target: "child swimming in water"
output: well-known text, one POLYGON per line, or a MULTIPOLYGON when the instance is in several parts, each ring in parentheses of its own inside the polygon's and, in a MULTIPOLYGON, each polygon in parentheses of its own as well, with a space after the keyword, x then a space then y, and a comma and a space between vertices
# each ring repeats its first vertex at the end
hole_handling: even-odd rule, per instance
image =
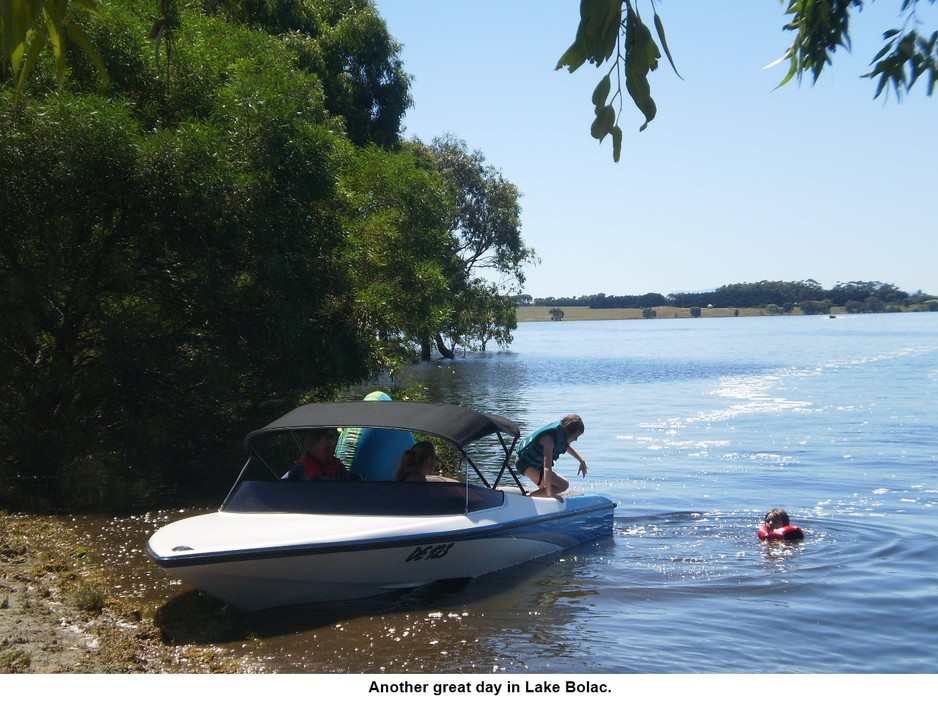
POLYGON ((763 525, 759 528, 758 533, 759 538, 763 540, 767 539, 772 540, 800 540, 804 538, 804 533, 800 527, 790 525, 790 519, 786 511, 780 508, 774 508, 766 514, 763 525))

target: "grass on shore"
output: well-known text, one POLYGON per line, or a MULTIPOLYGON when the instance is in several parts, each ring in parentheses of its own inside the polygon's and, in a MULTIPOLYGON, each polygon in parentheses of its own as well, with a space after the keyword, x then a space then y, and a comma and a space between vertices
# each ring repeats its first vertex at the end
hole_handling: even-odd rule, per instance
MULTIPOLYGON (((643 319, 643 308, 617 308, 593 309, 586 306, 521 306, 516 309, 518 323, 526 322, 551 321, 550 311, 555 308, 563 310, 563 321, 600 320, 620 320, 643 319)), ((701 318, 757 316, 767 315, 763 308, 701 308, 701 318)), ((670 318, 691 318, 690 309, 670 306, 654 307, 657 319, 670 318)), ((832 309, 832 313, 843 312, 838 309, 832 309)))

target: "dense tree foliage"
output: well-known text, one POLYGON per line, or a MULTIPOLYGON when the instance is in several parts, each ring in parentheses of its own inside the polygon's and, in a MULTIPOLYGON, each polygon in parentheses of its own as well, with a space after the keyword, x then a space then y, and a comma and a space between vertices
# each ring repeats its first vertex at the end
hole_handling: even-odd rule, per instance
MULTIPOLYGON (((219 498, 240 455, 243 434, 302 401, 334 396, 341 388, 401 362, 430 331, 458 330, 461 340, 502 341, 514 326, 513 308, 501 300, 502 289, 482 287, 462 253, 459 191, 420 150, 399 144, 400 122, 410 99, 396 44, 368 0, 115 0, 95 6, 85 0, 35 2, 34 6, 64 7, 84 39, 65 45, 67 72, 55 51, 33 51, 28 85, 22 82, 24 65, 4 60, 0 84, 0 372, 0 504, 23 505, 37 485, 46 509, 119 508, 205 496, 219 498)), ((500 181, 508 199, 497 206, 517 215, 517 193, 500 181)), ((3 14, 4 52, 13 26, 3 14)), ((500 241, 483 245, 507 260, 500 241)))
POLYGON ((344 260, 354 286, 356 315, 373 340, 381 367, 395 368, 415 342, 422 342, 430 330, 439 330, 447 326, 454 302, 450 290, 459 266, 454 254, 455 242, 448 229, 455 206, 446 186, 433 172, 417 168, 412 156, 402 152, 394 153, 374 147, 359 152, 341 182, 350 198, 345 217, 349 237, 344 260))
POLYGON ((205 9, 233 21, 262 28, 281 37, 297 55, 297 62, 301 68, 318 76, 323 83, 326 110, 343 118, 346 136, 357 145, 374 143, 391 147, 398 142, 401 115, 412 104, 409 92, 410 81, 399 58, 400 46, 389 33, 385 24, 369 0, 349 0, 342 2, 299 0, 201 0, 205 9))
MULTIPOLYGON (((626 93, 646 119, 639 129, 644 130, 657 114, 657 107, 651 93, 649 74, 658 68, 663 51, 676 74, 677 70, 667 42, 663 21, 657 11, 655 0, 647 2, 653 16, 654 34, 642 19, 638 0, 580 0, 580 18, 574 42, 559 59, 557 69, 566 68, 572 73, 587 62, 601 68, 603 74, 592 95, 595 117, 591 127, 591 135, 600 141, 611 136, 614 161, 620 159, 623 135, 619 122, 626 93)), ((783 0, 787 21, 782 28, 795 34, 792 43, 780 61, 789 63, 789 71, 780 85, 809 74, 815 83, 838 48, 850 46, 850 22, 871 0, 783 0)), ((900 101, 921 77, 928 95, 932 94, 938 78, 938 30, 929 34, 922 31, 915 11, 921 0, 899 0, 898 25, 883 32, 883 48, 872 58, 870 72, 864 76, 876 81, 875 97, 891 88, 900 101)))

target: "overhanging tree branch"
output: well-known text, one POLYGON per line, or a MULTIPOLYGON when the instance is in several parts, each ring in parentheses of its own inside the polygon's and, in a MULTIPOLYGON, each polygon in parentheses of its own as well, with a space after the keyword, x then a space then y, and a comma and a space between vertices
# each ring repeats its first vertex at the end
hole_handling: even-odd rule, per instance
MULTIPOLYGON (((642 21, 638 8, 639 0, 580 0, 580 20, 574 41, 555 66, 574 72, 587 62, 600 68, 614 57, 612 64, 605 72, 591 95, 595 116, 590 129, 591 135, 601 142, 608 136, 612 137, 613 157, 616 162, 620 160, 623 134, 619 122, 622 112, 622 76, 624 72, 626 91, 645 118, 638 131, 643 131, 658 113, 648 78, 650 72, 656 70, 663 51, 675 73, 680 77, 667 42, 663 23, 655 8, 655 0, 649 0, 658 44, 648 26, 642 21), (617 81, 617 91, 612 91, 612 77, 617 81)), ((808 73, 815 83, 839 46, 850 49, 850 21, 852 14, 860 12, 869 0, 781 0, 787 20, 782 29, 796 33, 791 46, 776 63, 789 62, 789 71, 777 88, 808 73)), ((938 30, 929 35, 920 31, 916 10, 922 0, 900 0, 901 27, 883 33, 885 44, 871 62, 873 69, 861 77, 878 80, 874 99, 891 87, 898 100, 909 93, 915 83, 923 78, 928 96, 933 94, 938 75, 938 30)))

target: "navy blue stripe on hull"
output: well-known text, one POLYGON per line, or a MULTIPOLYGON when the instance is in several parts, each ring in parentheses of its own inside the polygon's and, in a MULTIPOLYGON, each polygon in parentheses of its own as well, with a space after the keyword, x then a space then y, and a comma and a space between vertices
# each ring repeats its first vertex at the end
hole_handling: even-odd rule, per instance
POLYGON ((494 538, 513 538, 546 542, 565 548, 611 534, 612 530, 614 504, 609 502, 587 506, 581 509, 482 528, 443 532, 433 532, 398 538, 383 538, 317 545, 313 544, 278 548, 261 548, 227 552, 205 553, 193 555, 158 556, 148 547, 148 552, 160 567, 167 569, 178 567, 314 555, 407 547, 440 542, 460 542, 494 538))

